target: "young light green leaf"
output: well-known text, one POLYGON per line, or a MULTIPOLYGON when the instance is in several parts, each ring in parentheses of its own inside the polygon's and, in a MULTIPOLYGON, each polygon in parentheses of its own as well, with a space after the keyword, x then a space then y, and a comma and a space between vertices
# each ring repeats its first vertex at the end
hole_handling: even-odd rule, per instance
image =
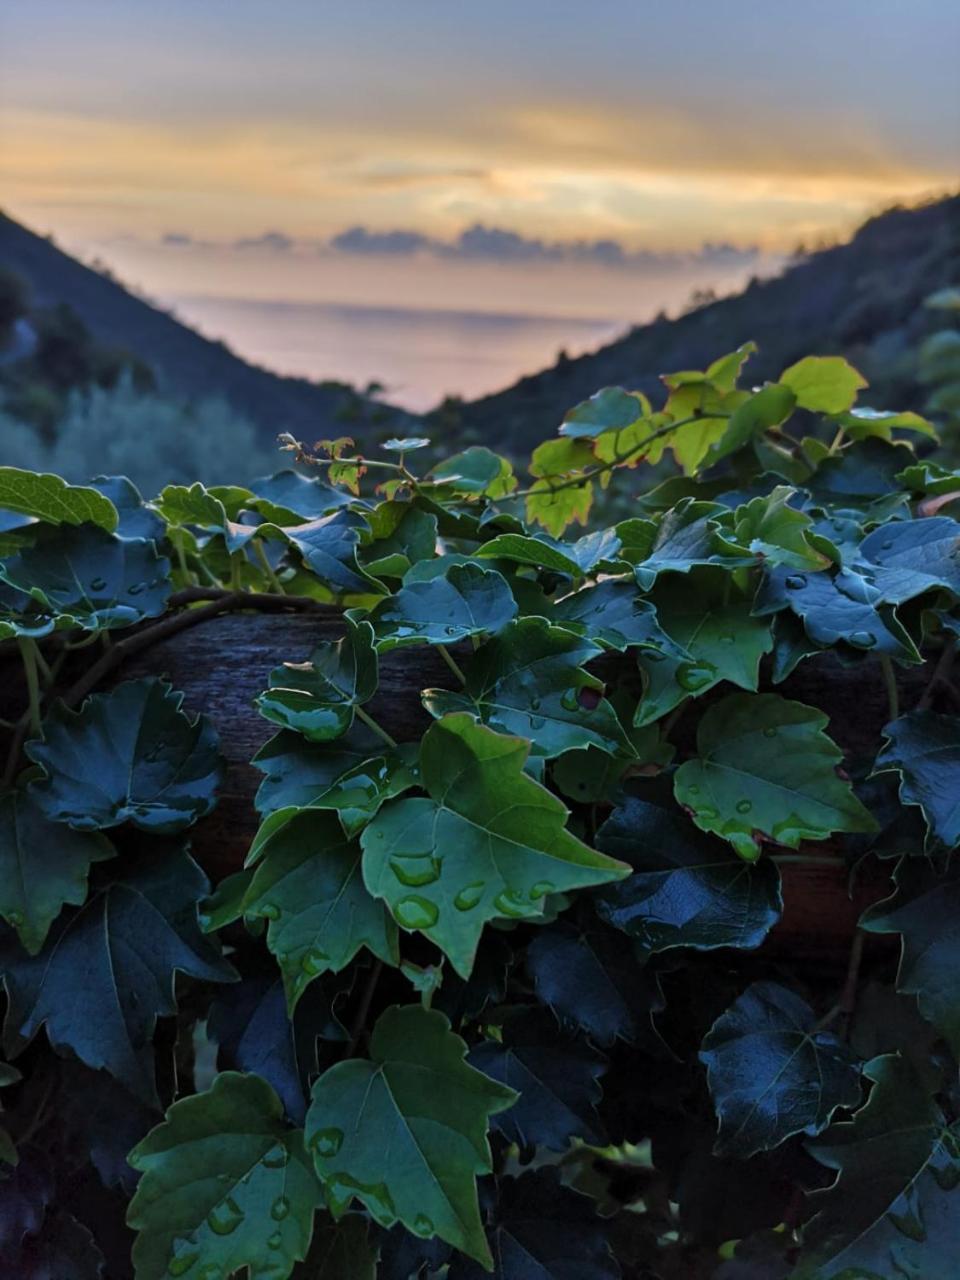
POLYGON ((866 387, 868 383, 857 370, 841 357, 837 356, 806 357, 784 371, 778 381, 795 392, 797 407, 813 412, 835 415, 850 409, 856 400, 858 391, 866 387))
POLYGON ((505 578, 495 570, 472 563, 450 566, 444 574, 426 581, 410 582, 370 615, 381 653, 397 646, 412 643, 449 644, 473 635, 496 634, 517 614, 517 605, 505 578))
POLYGON ((16 931, 24 948, 33 956, 41 949, 50 927, 65 904, 81 906, 86 897, 90 864, 112 858, 115 851, 107 839, 99 834, 74 831, 68 826, 50 821, 41 811, 29 789, 0 794, 0 914, 16 931))
POLYGON ((719 535, 723 543, 729 542, 729 554, 738 555, 745 550, 760 558, 765 565, 784 565, 796 569, 826 569, 831 563, 829 557, 815 545, 811 538, 814 522, 811 517, 790 505, 794 490, 786 486, 777 486, 768 496, 755 498, 735 509, 729 520, 731 532, 729 538, 719 535))
POLYGON ((526 500, 526 517, 529 522, 540 524, 552 537, 559 537, 571 523, 586 524, 592 504, 593 486, 591 480, 581 484, 554 484, 549 478, 534 481, 526 500))
POLYGON ((268 920, 267 941, 280 966, 291 1012, 309 983, 324 972, 337 972, 346 967, 363 947, 391 966, 399 963, 397 927, 383 904, 368 895, 361 874, 361 850, 359 844, 345 838, 334 813, 303 809, 258 847, 258 863, 240 905, 240 914, 268 920))
POLYGON ((466 1046, 441 1013, 410 1005, 389 1007, 378 1020, 370 1040, 370 1060, 351 1059, 332 1066, 314 1085, 304 1133, 330 1206, 337 1215, 356 1197, 383 1227, 399 1221, 418 1236, 442 1238, 489 1268, 492 1260, 480 1220, 475 1177, 492 1169, 487 1130, 490 1116, 511 1106, 518 1095, 465 1064, 466 1046))
POLYGON ((298 731, 311 741, 325 741, 342 736, 352 725, 356 707, 368 701, 376 692, 378 681, 378 661, 373 629, 369 622, 356 620, 345 616, 346 635, 337 641, 318 644, 306 663, 286 663, 271 672, 269 689, 256 698, 257 708, 266 719, 280 726, 298 731))
POLYGON ((748 862, 757 859, 764 839, 795 849, 802 841, 823 839, 835 831, 864 832, 876 830, 876 822, 855 796, 849 783, 836 773, 843 754, 824 731, 829 717, 815 709, 772 693, 731 695, 708 708, 696 731, 699 756, 682 764, 673 777, 677 801, 690 811, 698 827, 725 837, 748 862))
POLYGON ((606 882, 628 873, 623 865, 589 848, 564 828, 567 811, 561 802, 522 771, 530 745, 521 739, 499 735, 460 712, 433 724, 422 739, 420 780, 429 797, 389 801, 362 834, 363 872, 368 891, 387 902, 400 926, 422 931, 446 953, 461 976, 469 976, 484 923, 496 918, 517 919, 542 917, 547 895, 606 882))
POLYGON ((0 509, 25 515, 53 525, 67 524, 75 526, 88 523, 110 532, 116 530, 118 523, 118 513, 112 502, 96 489, 70 485, 57 475, 31 472, 8 466, 0 466, 0 509))
POLYGON ((152 1041, 157 1017, 175 1014, 174 974, 178 970, 203 981, 230 981, 236 975, 198 928, 197 903, 209 892, 205 875, 185 853, 161 845, 141 853, 129 870, 98 888, 80 910, 53 923, 41 953, 31 958, 8 938, 0 948, 0 963, 10 1001, 3 1036, 8 1048, 34 1036, 44 1023, 52 1047, 69 1050, 90 1067, 107 1071, 149 1105, 156 1102, 152 1041))
POLYGON ((859 1060, 836 1035, 816 1030, 816 1013, 793 992, 773 982, 763 981, 752 984, 713 1024, 703 1041, 699 1056, 705 1067, 720 1126, 714 1153, 743 1159, 773 1148, 795 1133, 817 1134, 825 1128, 837 1107, 856 1107, 861 1097, 859 1060))
POLYGON ((844 1280, 854 1276, 885 1277, 898 1275, 928 1278, 952 1276, 960 1247, 960 1218, 957 1201, 960 1195, 960 1131, 947 1126, 936 1102, 907 1060, 892 1054, 872 1059, 863 1072, 874 1084, 867 1102, 850 1121, 837 1123, 808 1144, 808 1150, 823 1165, 840 1173, 834 1184, 810 1196, 810 1207, 818 1210, 803 1228, 804 1249, 794 1275, 795 1280, 844 1280))
MULTIPOLYGON (((516 619, 479 651, 470 666, 463 694, 472 701, 480 718, 498 732, 530 738, 533 754, 549 759, 572 749, 591 745, 633 756, 632 747, 610 703, 603 697, 604 683, 584 670, 582 665, 601 652, 599 647, 538 616, 516 619)), ((424 703, 431 709, 431 695, 442 695, 443 691, 424 691, 424 703)), ((437 697, 437 713, 443 715, 445 699, 437 697)))
POLYGON ((765 431, 784 422, 792 413, 796 403, 796 396, 791 388, 777 383, 772 383, 751 394, 748 399, 733 409, 722 432, 716 440, 708 446, 703 461, 708 467, 737 452, 765 431))
POLYGON ((183 694, 172 690, 166 681, 150 677, 121 683, 109 692, 90 696, 76 713, 57 703, 43 722, 43 739, 27 743, 26 753, 45 770, 46 778, 31 785, 31 793, 40 809, 53 821, 64 822, 78 830, 107 829, 128 821, 143 829, 163 834, 181 831, 212 810, 225 768, 213 727, 204 716, 192 717, 182 710, 183 694))
POLYGON ((209 1091, 175 1102, 162 1122, 133 1149, 128 1160, 142 1175, 127 1215, 128 1225, 139 1233, 132 1253, 138 1280, 157 1280, 186 1275, 230 1277, 240 1272, 283 1280, 307 1254, 312 1234, 314 1213, 321 1203, 321 1189, 303 1145, 302 1133, 285 1126, 282 1105, 271 1087, 257 1076, 228 1072, 218 1075, 209 1091))

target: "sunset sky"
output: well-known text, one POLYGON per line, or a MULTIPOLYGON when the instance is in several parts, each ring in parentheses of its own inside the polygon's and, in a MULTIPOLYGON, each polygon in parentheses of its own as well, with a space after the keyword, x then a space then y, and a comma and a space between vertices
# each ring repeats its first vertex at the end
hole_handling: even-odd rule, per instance
POLYGON ((879 206, 950 188, 960 170, 960 7, 955 0, 579 0, 485 0, 479 5, 436 0, 26 0, 4 6, 0 23, 0 160, 4 209, 87 257, 99 255, 133 282, 165 297, 193 294, 620 315, 658 279, 665 297, 697 281, 722 284, 800 242, 847 232, 879 206))

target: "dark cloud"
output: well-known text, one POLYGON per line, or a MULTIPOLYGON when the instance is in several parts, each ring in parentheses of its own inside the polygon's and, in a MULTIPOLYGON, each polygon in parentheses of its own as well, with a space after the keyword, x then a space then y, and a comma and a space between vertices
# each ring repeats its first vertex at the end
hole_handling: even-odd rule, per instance
POLYGON ((267 231, 256 237, 236 239, 233 243, 233 247, 240 250, 263 249, 275 252, 287 252, 294 248, 296 243, 293 238, 278 230, 267 231))
POLYGON ((196 243, 195 238, 188 234, 177 232, 171 232, 165 234, 162 238, 162 242, 165 246, 172 247, 190 247, 196 243))
POLYGON ((378 254, 408 256, 432 247, 434 243, 428 237, 413 231, 397 230, 382 232, 370 231, 359 225, 347 229, 332 238, 329 242, 329 247, 339 252, 359 254, 378 254))

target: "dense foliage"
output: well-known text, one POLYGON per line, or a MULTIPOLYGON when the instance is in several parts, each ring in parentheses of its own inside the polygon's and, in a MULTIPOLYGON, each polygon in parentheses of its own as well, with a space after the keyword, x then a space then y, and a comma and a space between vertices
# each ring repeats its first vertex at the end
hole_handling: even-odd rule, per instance
POLYGON ((150 503, 120 477, 76 488, 53 476, 0 467, 0 640, 20 661, 0 808, 0 961, 6 992, 0 1145, 0 1246, 7 1275, 61 1280, 262 1277, 499 1280, 951 1278, 960 1249, 959 880, 949 854, 959 842, 960 724, 949 666, 960 621, 960 524, 948 513, 960 476, 922 458, 934 432, 920 416, 856 408, 862 377, 840 357, 805 358, 759 389, 739 387, 748 346, 699 371, 667 375, 665 404, 613 387, 578 405, 533 456, 524 488, 507 460, 476 446, 418 475, 419 439, 392 440, 378 459, 358 457, 347 440, 284 444, 301 467, 244 487, 168 486, 150 503), (123 680, 122 660, 160 639, 228 612, 324 606, 343 608, 339 637, 303 654, 266 653, 258 711, 274 732, 257 754, 259 827, 245 865, 212 887, 189 849, 216 801, 225 770, 213 724, 159 676, 123 680), (850 932, 848 959, 792 957, 766 943, 783 910, 782 870, 859 867, 868 858, 888 884, 850 932), (418 692, 433 722, 412 742, 379 713, 381 672, 412 674, 429 646, 448 677, 418 692), (852 755, 831 705, 843 681, 874 682, 890 707, 883 736, 852 755), (629 519, 571 537, 616 473, 633 497, 629 519), (824 694, 815 707, 784 692, 799 669, 819 671, 824 694), (679 470, 651 490, 642 471, 670 451, 679 470), (876 937, 900 938, 900 970, 876 937))

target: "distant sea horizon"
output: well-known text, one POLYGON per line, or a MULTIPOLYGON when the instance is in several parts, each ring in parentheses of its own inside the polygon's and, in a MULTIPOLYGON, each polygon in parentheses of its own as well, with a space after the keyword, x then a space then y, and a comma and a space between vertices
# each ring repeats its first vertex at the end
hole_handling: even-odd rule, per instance
POLYGON ((520 378, 554 364, 560 349, 573 356, 589 352, 621 335, 629 325, 622 319, 371 305, 366 304, 248 299, 205 295, 180 295, 165 299, 179 318, 210 338, 224 340, 237 355, 282 375, 349 382, 361 389, 373 380, 383 385, 383 398, 417 413, 434 408, 449 394, 471 399, 503 389, 520 378))

